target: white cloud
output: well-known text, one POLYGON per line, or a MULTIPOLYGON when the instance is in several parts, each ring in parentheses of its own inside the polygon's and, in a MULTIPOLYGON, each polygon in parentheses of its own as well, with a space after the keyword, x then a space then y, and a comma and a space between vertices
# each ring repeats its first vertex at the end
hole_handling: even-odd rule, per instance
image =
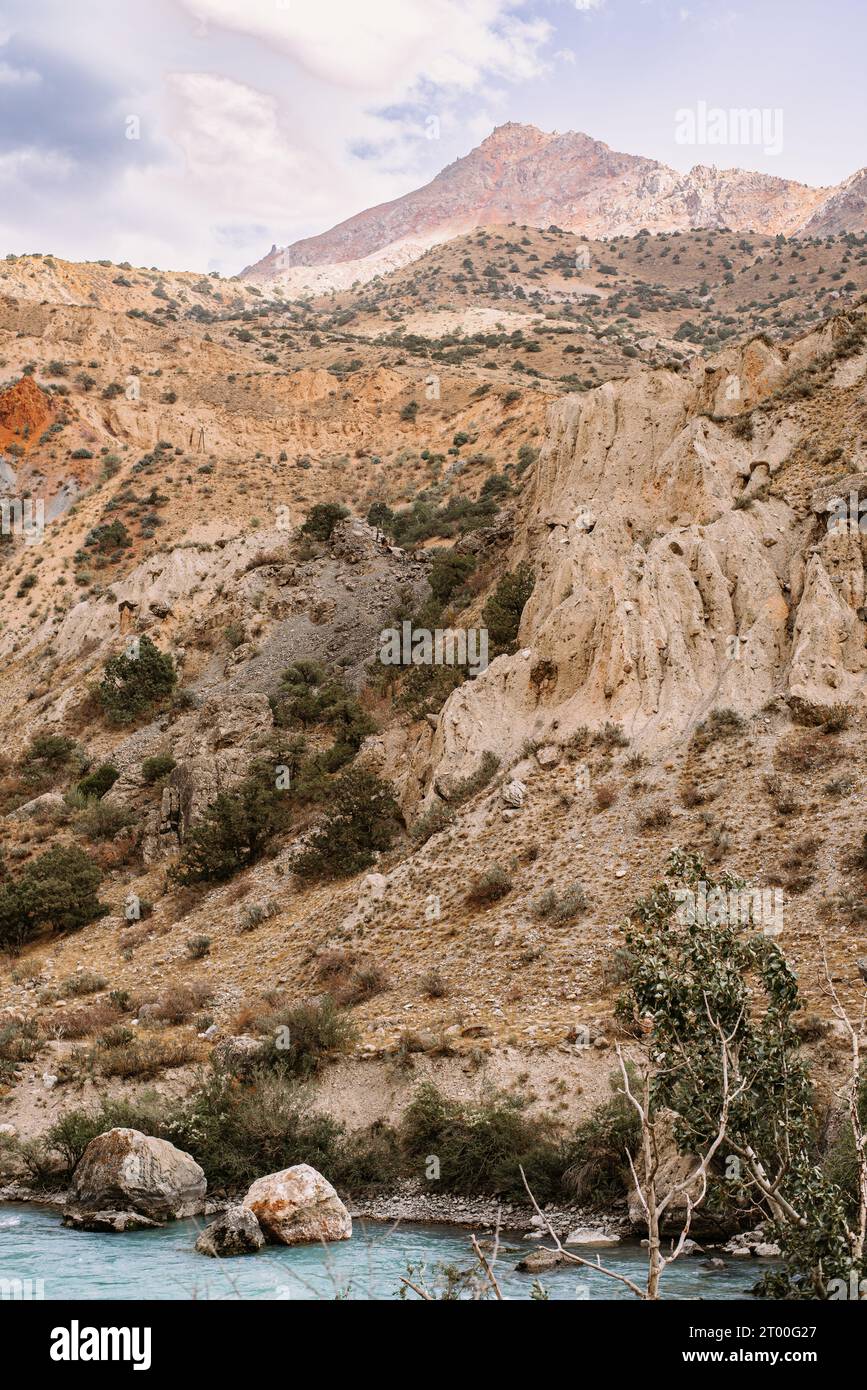
MULTIPOLYGON (((229 274, 262 255, 272 239, 282 246, 427 182, 443 165, 467 152, 510 114, 506 103, 512 85, 544 74, 552 28, 532 0, 198 0, 154 0, 154 14, 111 0, 90 0, 67 31, 63 24, 66 0, 7 0, 17 38, 26 38, 32 50, 56 54, 53 70, 92 75, 96 93, 104 86, 117 112, 121 159, 111 162, 86 149, 79 172, 89 191, 85 200, 57 175, 51 220, 61 222, 65 253, 81 258, 101 256, 189 268, 214 264, 229 274), (142 142, 122 139, 124 112, 139 114, 142 142)), ((42 150, 20 150, 0 164, 0 178, 21 171, 20 197, 0 209, 0 230, 10 246, 38 244, 47 216, 47 179, 40 177, 40 158, 51 160, 54 141, 48 136, 42 150)), ((0 45, 0 81, 12 58, 0 45)))
POLYGON ((66 177, 76 168, 73 161, 61 153, 49 151, 34 147, 23 147, 0 154, 0 182, 20 180, 31 177, 41 180, 66 177))
POLYGON ((267 215, 268 208, 262 206, 263 196, 272 211, 284 201, 280 194, 293 181, 306 181, 319 172, 304 151, 300 150, 291 130, 283 127, 277 99, 229 78, 208 73, 174 73, 167 80, 170 97, 170 130, 183 156, 188 177, 205 191, 218 194, 224 209, 238 208, 255 217, 267 215))
POLYGON ((40 74, 32 69, 20 69, 12 66, 4 61, 0 61, 0 86, 26 86, 33 85, 41 81, 40 74))
POLYGON ((526 80, 542 71, 539 50, 551 35, 551 27, 544 19, 523 20, 516 15, 517 0, 366 0, 318 0, 314 3, 277 3, 273 0, 182 0, 189 12, 206 25, 212 24, 259 38, 281 49, 309 73, 330 83, 373 94, 381 102, 398 100, 412 93, 422 81, 469 91, 476 87, 485 73, 511 80, 526 80))

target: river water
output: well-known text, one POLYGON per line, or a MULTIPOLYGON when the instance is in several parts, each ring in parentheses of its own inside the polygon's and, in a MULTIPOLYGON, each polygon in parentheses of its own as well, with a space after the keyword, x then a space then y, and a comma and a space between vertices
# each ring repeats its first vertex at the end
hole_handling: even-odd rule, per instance
MULTIPOLYGON (((179 1221, 159 1230, 116 1234, 84 1233, 63 1228, 57 1210, 30 1204, 0 1206, 0 1280, 41 1281, 44 1299, 389 1299, 399 1297, 401 1275, 433 1289, 445 1265, 467 1270, 473 1263, 469 1230, 452 1226, 355 1220, 352 1240, 324 1246, 268 1247, 254 1255, 219 1261, 197 1254, 193 1248, 203 1221, 179 1221)), ((722 1270, 705 1270, 701 1256, 678 1260, 664 1276, 663 1293, 669 1299, 731 1300, 747 1297, 767 1261, 733 1260, 722 1270)), ((537 1277, 551 1300, 633 1298, 633 1294, 624 1286, 596 1272, 574 1267, 547 1272, 537 1277)), ((505 1297, 529 1299, 536 1276, 515 1272, 514 1265, 535 1243, 504 1235, 495 1271, 505 1297)), ((601 1251, 603 1262, 641 1284, 645 1263, 644 1250, 633 1241, 601 1251)), ((595 1260, 595 1251, 577 1248, 575 1252, 595 1260)))

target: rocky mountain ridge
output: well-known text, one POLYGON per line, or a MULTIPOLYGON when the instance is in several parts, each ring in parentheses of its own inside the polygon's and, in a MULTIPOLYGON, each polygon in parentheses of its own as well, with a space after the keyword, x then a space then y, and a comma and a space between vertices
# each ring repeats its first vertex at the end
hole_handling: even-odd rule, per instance
POLYGON ((537 226, 553 224, 586 236, 603 238, 704 227, 792 235, 865 230, 864 170, 834 188, 812 188, 790 180, 748 171, 697 165, 685 175, 653 159, 619 153, 582 133, 550 133, 511 121, 495 129, 476 149, 449 165, 428 184, 393 201, 363 211, 318 236, 304 238, 283 249, 276 248, 242 272, 242 278, 255 283, 284 285, 285 289, 347 287, 354 280, 365 281, 417 258, 429 247, 478 226, 516 222, 537 226))

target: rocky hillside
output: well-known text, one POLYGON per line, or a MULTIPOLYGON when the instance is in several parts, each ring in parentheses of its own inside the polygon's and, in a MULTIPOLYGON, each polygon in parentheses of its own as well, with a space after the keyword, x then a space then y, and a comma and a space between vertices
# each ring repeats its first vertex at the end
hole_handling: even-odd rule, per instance
MULTIPOLYGON (((129 269, 44 265, 14 262, 3 316, 5 496, 47 498, 44 535, 6 537, 0 567, 4 587, 0 919, 8 955, 0 978, 2 1117, 21 1134, 111 1087, 187 1089, 195 1065, 232 1038, 267 1037, 273 1012, 331 997, 355 1030, 348 1056, 321 1081, 318 1103, 359 1124, 397 1114, 421 1075, 468 1095, 496 1085, 528 1085, 539 1108, 581 1114, 606 1094, 623 957, 622 919, 673 848, 687 846, 785 899, 781 941, 817 1017, 828 1011, 815 972, 823 940, 842 996, 855 999, 867 937, 862 849, 867 687, 866 535, 859 518, 867 485, 867 319, 854 289, 806 333, 737 333, 716 353, 688 352, 570 387, 491 358, 436 361, 361 330, 399 304, 423 312, 424 283, 389 282, 384 303, 290 305, 228 283, 204 287, 129 269), (491 628, 494 659, 481 674, 382 667, 380 633, 409 619, 426 627, 491 628), (26 908, 53 864, 74 883, 80 915, 26 908), (335 857, 311 873, 308 855, 347 804, 368 840, 328 840, 335 857), (343 504, 350 515, 316 513, 320 503, 343 504)), ((616 278, 627 289, 651 252, 643 237, 620 247, 616 278)), ((863 273, 859 247, 842 240, 824 251, 845 277, 863 273)), ((831 1085, 838 1059, 834 1034, 818 1019, 831 1085)), ((683 255, 709 260, 709 247, 690 242, 683 255)))
POLYGON ((282 283, 288 288, 348 288, 353 280, 365 281, 417 258, 428 248, 475 227, 516 222, 538 227, 555 226, 596 238, 710 228, 792 235, 864 230, 863 171, 838 189, 817 189, 769 175, 697 165, 686 176, 652 159, 622 154, 582 133, 545 133, 532 126, 510 122, 496 128, 475 150, 448 166, 427 185, 389 203, 362 211, 326 232, 271 251, 243 273, 243 279, 262 284, 282 283))

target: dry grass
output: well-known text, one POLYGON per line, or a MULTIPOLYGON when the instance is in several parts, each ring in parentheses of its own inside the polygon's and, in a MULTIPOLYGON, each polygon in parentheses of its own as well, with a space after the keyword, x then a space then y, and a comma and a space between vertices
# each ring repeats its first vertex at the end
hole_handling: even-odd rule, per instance
POLYGON ((72 1040, 79 1039, 93 1035, 116 1022, 120 1016, 119 1010, 108 1000, 101 1000, 86 1006, 67 1009, 54 1009, 39 1020, 40 1030, 44 1036, 72 1040))
POLYGON ((159 993, 141 996, 133 1002, 140 1020, 151 1024, 176 1025, 186 1022, 210 1001, 213 995, 212 987, 205 982, 199 981, 184 985, 171 985, 159 993))

